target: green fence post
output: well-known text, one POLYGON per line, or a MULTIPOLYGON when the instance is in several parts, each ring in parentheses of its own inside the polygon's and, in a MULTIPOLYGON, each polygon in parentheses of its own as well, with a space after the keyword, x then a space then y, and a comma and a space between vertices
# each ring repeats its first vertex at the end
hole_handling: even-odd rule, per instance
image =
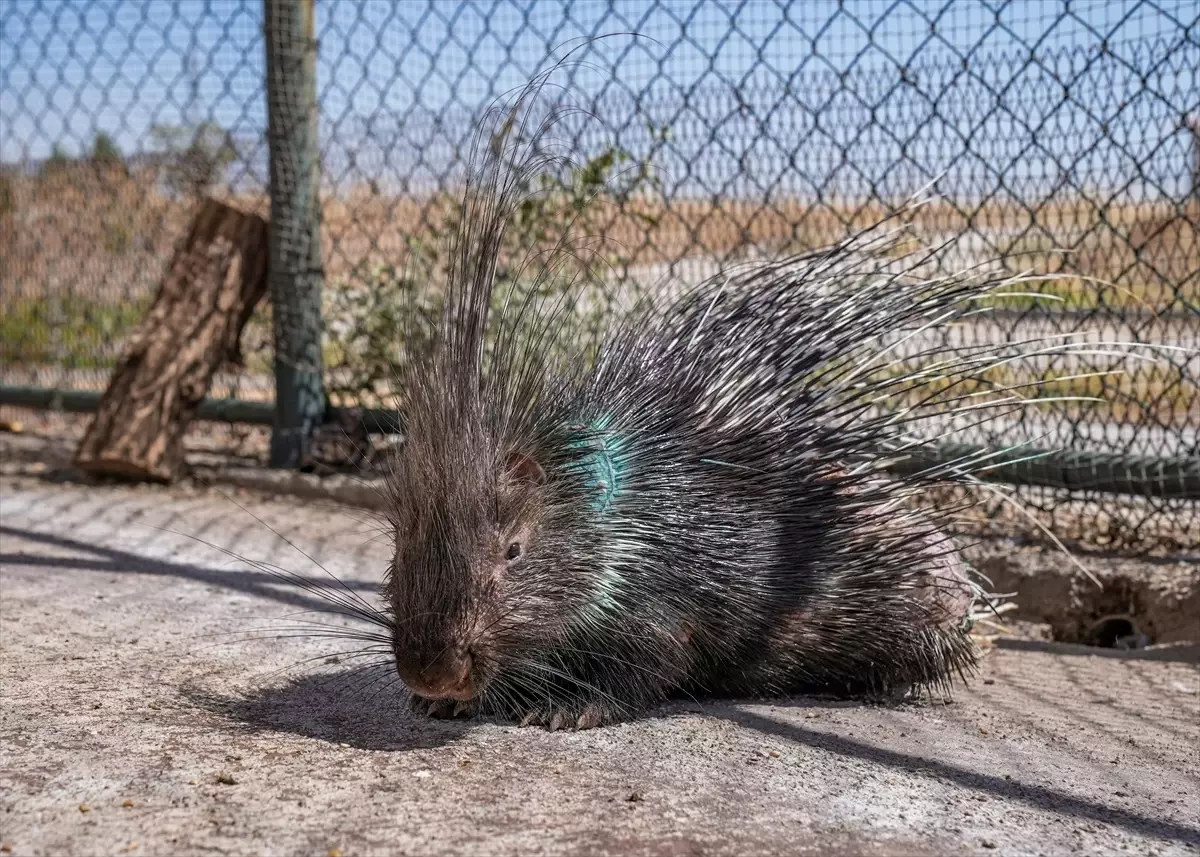
POLYGON ((321 347, 321 296, 323 281, 320 242, 318 119, 313 0, 264 0, 270 176, 269 282, 274 315, 276 407, 270 458, 273 467, 296 468, 306 463, 313 429, 322 420, 325 408, 321 347))

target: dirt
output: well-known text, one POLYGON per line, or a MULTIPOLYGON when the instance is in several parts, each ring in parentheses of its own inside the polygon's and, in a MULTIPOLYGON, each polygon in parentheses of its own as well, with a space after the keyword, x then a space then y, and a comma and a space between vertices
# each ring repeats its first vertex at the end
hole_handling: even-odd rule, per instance
POLYGON ((1133 557, 1097 552, 1075 552, 1076 567, 1060 551, 1040 546, 1015 546, 1009 538, 982 542, 969 550, 974 568, 989 579, 995 592, 1014 593, 1015 617, 1048 625, 1051 640, 1074 643, 1111 645, 1113 632, 1128 637, 1141 636, 1141 644, 1200 643, 1200 554, 1177 554, 1166 557, 1133 557))
POLYGON ((1200 778, 1194 756, 1200 741, 1200 666, 1170 649, 1157 661, 1075 648, 1069 653, 998 648, 987 654, 981 672, 946 702, 879 707, 816 698, 676 701, 632 723, 587 732, 551 734, 494 721, 439 722, 411 716, 389 667, 340 655, 337 641, 280 637, 314 602, 209 545, 305 573, 322 574, 268 525, 369 598, 387 559, 387 546, 360 511, 312 504, 269 502, 234 494, 244 510, 214 491, 57 486, 33 478, 0 477, 0 838, 13 854, 835 854, 1200 854, 1200 778))

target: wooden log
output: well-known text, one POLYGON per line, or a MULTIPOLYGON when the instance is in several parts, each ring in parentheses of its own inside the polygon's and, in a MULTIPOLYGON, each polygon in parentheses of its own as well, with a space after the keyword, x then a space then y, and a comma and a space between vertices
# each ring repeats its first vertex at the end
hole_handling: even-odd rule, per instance
POLYGON ((209 390, 213 376, 223 361, 236 354, 241 331, 267 288, 267 222, 261 217, 239 211, 213 199, 204 199, 184 241, 175 254, 151 307, 135 328, 75 456, 75 465, 82 470, 135 479, 169 482, 181 476, 184 469, 183 434, 209 390))

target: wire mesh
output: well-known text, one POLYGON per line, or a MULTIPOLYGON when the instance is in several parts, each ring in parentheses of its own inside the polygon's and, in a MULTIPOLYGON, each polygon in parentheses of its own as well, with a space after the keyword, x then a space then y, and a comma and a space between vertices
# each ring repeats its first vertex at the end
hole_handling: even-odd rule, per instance
MULTIPOLYGON (((693 0, 385 3, 341 0, 316 3, 326 383, 338 401, 374 403, 395 342, 392 310, 409 285, 399 273, 444 236, 474 125, 493 98, 524 83, 554 51, 585 37, 634 32, 581 45, 561 81, 590 117, 561 132, 576 159, 622 187, 594 227, 616 246, 607 271, 627 288, 666 288, 696 280, 730 262, 830 243, 927 191, 934 197, 912 217, 920 237, 943 247, 937 263, 955 269, 1003 256, 1013 265, 1060 276, 1042 284, 1048 300, 1014 299, 1002 311, 948 335, 947 345, 1064 333, 1177 347, 1103 378, 1073 379, 1081 367, 1058 357, 1038 367, 1048 393, 1100 397, 1104 402, 1049 406, 992 426, 973 440, 1104 452, 1143 460, 1200 456, 1200 115, 1198 10, 1193 2, 724 2, 693 0)), ((0 184, 3 382, 71 389, 102 387, 123 339, 152 293, 198 196, 212 195, 266 215, 269 168, 263 4, 258 0, 175 2, 10 0, 0 7, 0 184)), ((1191 536, 1199 516, 1188 501, 1146 500, 1132 512, 1087 492, 1043 489, 1030 497, 1048 515, 1082 507, 1088 528, 1141 532, 1182 515, 1191 536)), ((244 364, 220 374, 213 395, 271 397, 271 322, 264 307, 248 328, 244 364)))

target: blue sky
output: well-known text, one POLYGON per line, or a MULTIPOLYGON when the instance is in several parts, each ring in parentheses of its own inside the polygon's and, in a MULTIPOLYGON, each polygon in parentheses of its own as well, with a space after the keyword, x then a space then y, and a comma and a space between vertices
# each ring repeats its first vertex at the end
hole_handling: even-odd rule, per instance
MULTIPOLYGON (((573 100, 594 108, 601 122, 577 141, 583 149, 609 142, 649 153, 645 121, 670 126, 671 144, 652 155, 677 192, 903 194, 939 174, 960 194, 984 193, 999 184, 1020 195, 1071 182, 1145 197, 1159 186, 1175 194, 1188 169, 1188 140, 1179 125, 1184 112, 1199 109, 1200 37, 1196 0, 984 3, 973 0, 804 2, 529 0, 317 0, 322 137, 326 174, 332 179, 426 186, 444 174, 476 111, 494 95, 523 83, 555 47, 582 36, 634 30, 651 38, 616 37, 589 45, 569 76, 573 100)), ((57 141, 73 154, 87 148, 98 129, 109 132, 127 154, 149 149, 151 124, 215 119, 247 144, 246 171, 263 175, 264 67, 261 0, 0 0, 0 160, 41 160, 57 141)))

